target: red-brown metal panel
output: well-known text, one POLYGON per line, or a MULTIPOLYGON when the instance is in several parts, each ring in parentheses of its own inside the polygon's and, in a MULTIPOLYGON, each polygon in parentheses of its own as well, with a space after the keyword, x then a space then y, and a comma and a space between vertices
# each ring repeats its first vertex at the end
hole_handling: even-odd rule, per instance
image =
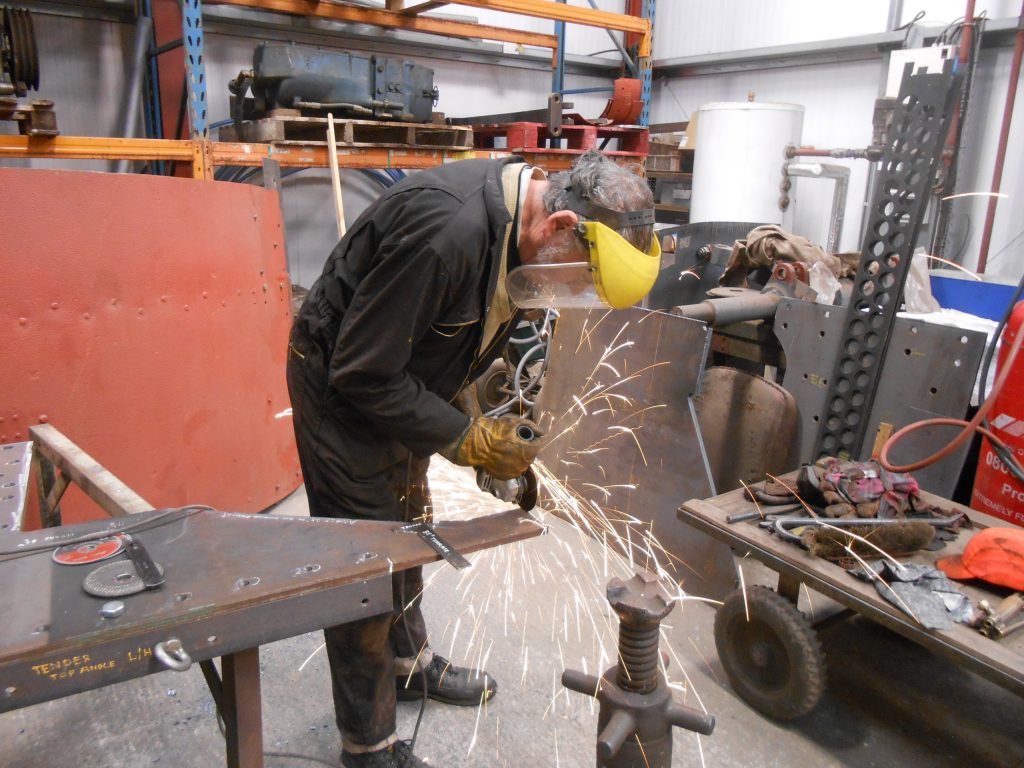
MULTIPOLYGON (((0 281, 0 443, 26 439, 29 425, 51 422, 155 506, 203 503, 228 510, 253 511, 270 506, 295 488, 300 481, 284 374, 290 311, 282 220, 277 193, 246 185, 140 175, 0 168, 0 281)), ((74 487, 62 503, 65 522, 77 522, 103 515, 74 487)))

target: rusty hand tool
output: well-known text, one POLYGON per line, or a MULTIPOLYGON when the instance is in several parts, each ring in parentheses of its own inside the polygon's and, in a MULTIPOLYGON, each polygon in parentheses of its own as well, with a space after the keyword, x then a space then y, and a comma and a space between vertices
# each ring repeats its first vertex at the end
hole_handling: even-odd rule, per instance
POLYGON ((126 533, 119 534, 125 543, 125 553, 133 564, 146 589, 152 589, 157 588, 163 584, 165 580, 164 576, 140 541, 130 534, 126 533))
POLYGON ((727 524, 732 524, 740 522, 782 514, 786 514, 799 511, 804 507, 799 504, 780 507, 773 507, 761 510, 751 510, 751 511, 727 515, 726 520, 727 524))

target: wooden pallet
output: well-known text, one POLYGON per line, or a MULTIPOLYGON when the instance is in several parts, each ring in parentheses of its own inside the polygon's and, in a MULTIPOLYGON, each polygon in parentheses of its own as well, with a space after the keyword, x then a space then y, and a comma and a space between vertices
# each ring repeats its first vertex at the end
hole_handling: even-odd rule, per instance
POLYGON ((649 133, 646 127, 623 126, 562 125, 560 137, 553 137, 544 123, 518 122, 505 124, 473 126, 473 139, 476 147, 482 149, 495 148, 495 139, 505 138, 507 149, 512 152, 561 153, 580 154, 590 149, 597 148, 600 140, 617 139, 619 143, 618 150, 605 151, 608 155, 641 159, 647 156, 649 147, 649 133), (544 146, 550 141, 557 142, 560 146, 544 146))
MULTIPOLYGON (((469 150, 473 148, 473 129, 468 126, 447 126, 442 124, 391 122, 366 120, 334 119, 338 147, 443 148, 457 150, 469 150)), ((235 124, 220 128, 219 140, 227 142, 326 144, 327 119, 323 117, 308 117, 277 112, 261 119, 242 122, 240 129, 235 124)))

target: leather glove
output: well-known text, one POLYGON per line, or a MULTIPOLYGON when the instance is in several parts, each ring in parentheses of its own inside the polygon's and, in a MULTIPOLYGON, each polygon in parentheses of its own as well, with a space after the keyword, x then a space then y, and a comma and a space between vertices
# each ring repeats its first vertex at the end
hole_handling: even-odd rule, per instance
POLYGON ((536 457, 541 447, 539 439, 543 434, 538 426, 528 419, 507 416, 498 419, 480 416, 474 419, 461 437, 441 451, 441 455, 458 465, 480 468, 498 480, 509 480, 524 474, 536 457), (526 429, 533 433, 534 439, 523 439, 526 429))
POLYGON ((477 398, 475 385, 471 384, 460 391, 452 401, 452 405, 462 413, 469 416, 474 419, 483 415, 479 402, 477 398))

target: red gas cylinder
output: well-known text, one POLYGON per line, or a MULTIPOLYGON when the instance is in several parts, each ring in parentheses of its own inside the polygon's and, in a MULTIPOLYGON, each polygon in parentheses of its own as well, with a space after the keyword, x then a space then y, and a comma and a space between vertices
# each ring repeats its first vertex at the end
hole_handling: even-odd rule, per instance
MULTIPOLYGON (((1007 468, 993 449, 987 438, 983 439, 971 504, 973 508, 1024 527, 1024 485, 1007 468)), ((989 420, 992 431, 1013 451, 1019 463, 1024 464, 1024 350, 1018 355, 1008 378, 989 413, 989 420)), ((1003 336, 997 366, 997 373, 1003 370, 1009 349, 1024 323, 1024 301, 1015 306, 1003 336)))

